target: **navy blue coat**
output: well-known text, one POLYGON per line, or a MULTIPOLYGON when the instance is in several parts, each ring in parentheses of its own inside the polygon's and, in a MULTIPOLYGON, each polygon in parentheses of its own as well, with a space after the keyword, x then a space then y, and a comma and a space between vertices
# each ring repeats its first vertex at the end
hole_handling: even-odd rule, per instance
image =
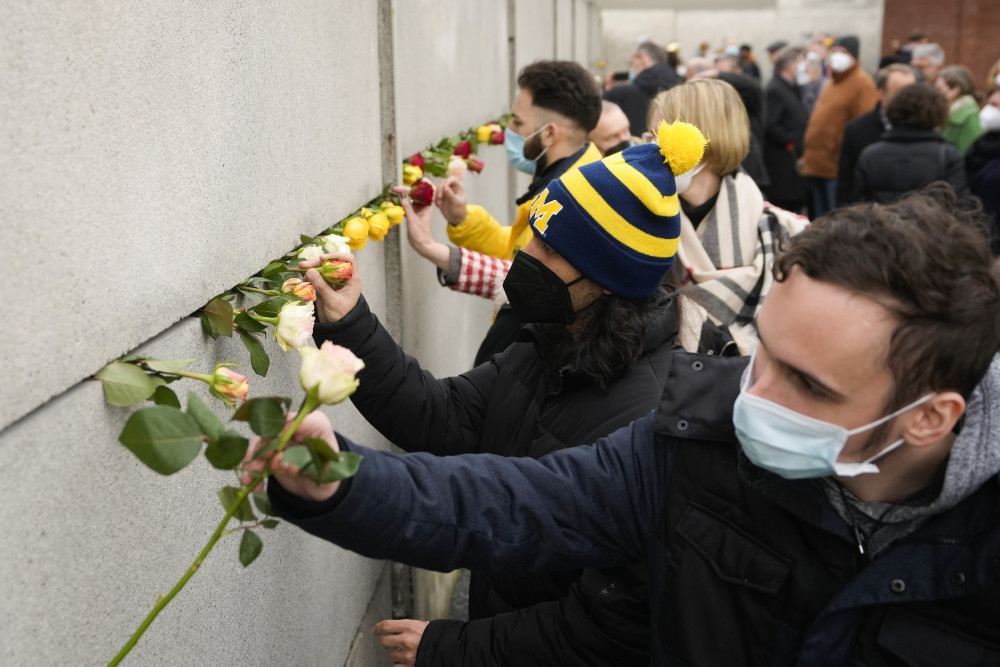
POLYGON ((642 558, 650 579, 654 665, 1000 665, 1000 480, 992 478, 957 506, 930 519, 870 562, 859 554, 850 529, 833 509, 814 480, 787 481, 755 467, 740 453, 731 424, 731 408, 746 360, 676 353, 659 410, 591 446, 566 449, 539 460, 481 455, 438 458, 422 454, 399 456, 366 449, 341 438, 342 445, 365 456, 357 475, 326 503, 306 503, 272 483, 269 490, 276 511, 308 532, 362 554, 444 571, 464 566, 500 572, 621 565, 642 558))

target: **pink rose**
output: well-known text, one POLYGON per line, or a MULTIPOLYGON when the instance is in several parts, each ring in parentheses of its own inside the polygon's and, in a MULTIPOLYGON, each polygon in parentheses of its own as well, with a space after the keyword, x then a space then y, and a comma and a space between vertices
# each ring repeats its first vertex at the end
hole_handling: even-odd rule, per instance
POLYGON ((467 168, 475 173, 481 173, 483 169, 484 165, 482 161, 478 159, 474 158, 470 158, 466 160, 467 168))
POLYGON ((281 292, 293 294, 299 298, 306 302, 314 301, 316 298, 314 287, 309 283, 297 278, 290 278, 285 281, 281 287, 281 292))
POLYGON ((351 262, 332 259, 327 259, 323 263, 317 270, 329 284, 336 286, 342 286, 353 276, 353 267, 351 262))
POLYGON ((209 383, 210 393, 224 401, 231 408, 235 406, 236 400, 245 400, 248 393, 249 387, 247 377, 230 370, 220 363, 215 369, 209 383))
POLYGON ((460 141, 455 147, 452 154, 458 156, 464 159, 470 157, 471 153, 471 143, 468 141, 460 141))
POLYGON ((463 180, 467 169, 468 168, 465 160, 457 155, 452 155, 449 161, 447 172, 447 177, 454 177, 461 181, 463 180))
POLYGON ((312 333, 314 324, 313 305, 299 302, 289 302, 281 308, 278 314, 278 323, 273 334, 281 348, 286 352, 293 348, 301 348, 306 345, 312 333))
POLYGON ((355 390, 360 382, 355 377, 365 364, 348 349, 326 341, 320 348, 304 347, 299 350, 302 358, 299 375, 301 386, 308 392, 315 390, 318 399, 324 404, 336 404, 348 398, 355 390))

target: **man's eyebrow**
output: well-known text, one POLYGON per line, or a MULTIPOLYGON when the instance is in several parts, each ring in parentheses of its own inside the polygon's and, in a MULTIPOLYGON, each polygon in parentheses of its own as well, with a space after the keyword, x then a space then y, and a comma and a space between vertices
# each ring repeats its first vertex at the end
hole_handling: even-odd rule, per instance
MULTIPOLYGON (((845 395, 835 390, 811 374, 780 359, 768 352, 768 356, 772 363, 776 364, 790 372, 799 375, 807 380, 821 392, 836 400, 842 400, 847 399, 845 395)), ((760 333, 759 322, 758 324, 757 333, 760 346, 769 349, 764 340, 764 336, 760 333)))

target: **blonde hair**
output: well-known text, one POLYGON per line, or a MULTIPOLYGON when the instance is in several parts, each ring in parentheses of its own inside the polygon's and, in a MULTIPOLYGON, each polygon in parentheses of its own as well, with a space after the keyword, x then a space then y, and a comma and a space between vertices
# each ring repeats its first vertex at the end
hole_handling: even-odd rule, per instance
POLYGON ((737 170, 749 151, 750 141, 749 119, 744 104, 735 89, 729 84, 719 79, 695 79, 660 93, 651 102, 648 120, 652 128, 654 119, 662 119, 668 122, 679 120, 694 124, 708 139, 704 159, 707 167, 715 174, 723 176, 737 170))

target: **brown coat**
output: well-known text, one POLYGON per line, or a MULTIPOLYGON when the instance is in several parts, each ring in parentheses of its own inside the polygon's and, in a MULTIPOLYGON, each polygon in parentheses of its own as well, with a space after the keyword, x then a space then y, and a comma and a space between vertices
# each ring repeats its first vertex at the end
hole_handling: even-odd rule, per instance
POLYGON ((809 121, 804 138, 803 175, 829 179, 836 178, 839 153, 845 126, 851 120, 873 109, 879 99, 878 91, 870 75, 856 65, 843 73, 834 73, 832 78, 824 84, 809 121))

